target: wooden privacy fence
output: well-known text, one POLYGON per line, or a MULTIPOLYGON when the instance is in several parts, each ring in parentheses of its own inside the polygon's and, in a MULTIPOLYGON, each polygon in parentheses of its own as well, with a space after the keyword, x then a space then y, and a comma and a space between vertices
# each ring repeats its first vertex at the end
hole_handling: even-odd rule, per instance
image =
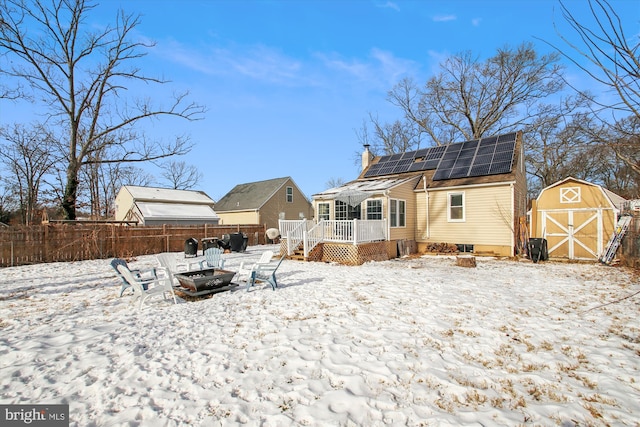
POLYGON ((198 239, 198 249, 202 249, 202 239, 240 232, 248 235, 248 245, 264 244, 266 227, 262 225, 213 225, 207 224, 199 225, 125 226, 113 224, 83 224, 80 222, 71 224, 45 224, 36 226, 0 228, 0 267, 4 267, 38 263, 74 261, 115 257, 128 257, 165 252, 185 251, 185 240, 192 238, 198 239))

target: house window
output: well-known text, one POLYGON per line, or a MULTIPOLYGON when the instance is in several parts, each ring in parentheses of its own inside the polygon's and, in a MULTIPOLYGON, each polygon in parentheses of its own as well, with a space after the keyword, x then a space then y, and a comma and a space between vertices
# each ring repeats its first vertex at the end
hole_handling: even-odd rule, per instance
POLYGON ((335 203, 335 219, 338 220, 346 220, 347 218, 347 204, 341 201, 336 200, 335 203))
POLYGON ((293 188, 291 187, 286 187, 286 200, 288 203, 292 203, 293 201, 293 188))
POLYGON ((570 187, 566 188, 560 188, 560 203, 580 203, 581 199, 581 187, 570 187))
POLYGON ((392 227, 405 227, 406 221, 406 202, 403 200, 389 199, 390 213, 389 212, 390 225, 392 227))
POLYGON ((448 213, 449 215, 448 220, 452 222, 461 222, 465 220, 464 201, 464 193, 448 193, 448 213))
POLYGON ((382 199, 375 199, 373 200, 367 200, 366 205, 366 220, 382 220, 382 199))
POLYGON ((342 201, 336 200, 335 203, 335 220, 344 220, 361 219, 361 205, 352 206, 342 201))
POLYGON ((330 218, 330 207, 329 203, 318 203, 317 207, 318 211, 318 219, 319 221, 324 220, 329 220, 330 218))

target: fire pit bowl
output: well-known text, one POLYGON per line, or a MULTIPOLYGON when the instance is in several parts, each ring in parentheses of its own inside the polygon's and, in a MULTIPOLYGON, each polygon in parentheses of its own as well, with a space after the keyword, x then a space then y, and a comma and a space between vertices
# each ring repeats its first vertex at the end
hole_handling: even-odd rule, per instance
POLYGON ((214 291, 226 286, 230 285, 232 279, 236 273, 232 271, 217 269, 206 269, 180 273, 175 275, 175 277, 179 282, 182 287, 192 292, 214 291))

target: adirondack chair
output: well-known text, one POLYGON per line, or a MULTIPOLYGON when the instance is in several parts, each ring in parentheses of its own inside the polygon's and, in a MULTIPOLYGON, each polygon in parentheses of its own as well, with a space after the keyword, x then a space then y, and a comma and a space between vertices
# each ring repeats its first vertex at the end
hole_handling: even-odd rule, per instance
MULTIPOLYGON (((131 287, 129 283, 120 272, 117 267, 119 265, 123 265, 129 269, 127 262, 121 258, 115 258, 109 263, 115 271, 117 275, 121 280, 122 284, 119 296, 122 297, 124 291, 131 287)), ((156 268, 142 270, 138 269, 129 270, 137 277, 140 278, 145 277, 151 279, 157 278, 156 268)))
POLYGON ((225 261, 222 257, 224 251, 218 248, 212 247, 205 250, 205 254, 206 264, 207 267, 212 268, 223 269, 225 261))
POLYGON ((238 275, 238 280, 242 280, 249 281, 251 273, 255 267, 260 264, 266 264, 270 263, 272 259, 274 254, 272 250, 268 250, 263 252, 259 260, 255 262, 251 263, 245 263, 244 261, 240 264, 237 275, 238 275), (245 279, 241 278, 245 275, 245 279))
POLYGON ((204 261, 198 262, 179 262, 174 253, 162 253, 155 256, 162 268, 162 270, 169 278, 172 285, 178 283, 174 276, 177 273, 195 270, 204 268, 204 261))
POLYGON ((134 296, 140 300, 138 310, 142 310, 144 304, 151 296, 162 295, 166 301, 168 293, 173 299, 174 304, 177 304, 170 276, 158 279, 147 280, 143 280, 133 274, 126 265, 118 265, 117 269, 133 288, 134 296))
POLYGON ((279 259, 273 260, 273 251, 265 251, 259 260, 246 269, 243 262, 240 266, 239 275, 247 275, 247 292, 253 286, 257 280, 267 281, 272 286, 273 291, 277 286, 276 272, 285 257, 285 256, 279 259))
POLYGON ((255 284, 256 280, 260 280, 267 281, 271 286, 274 291, 277 286, 276 272, 281 264, 285 257, 286 256, 282 256, 279 260, 274 260, 268 263, 262 263, 264 264, 256 263, 254 266, 250 274, 250 279, 247 284, 247 292, 255 284))

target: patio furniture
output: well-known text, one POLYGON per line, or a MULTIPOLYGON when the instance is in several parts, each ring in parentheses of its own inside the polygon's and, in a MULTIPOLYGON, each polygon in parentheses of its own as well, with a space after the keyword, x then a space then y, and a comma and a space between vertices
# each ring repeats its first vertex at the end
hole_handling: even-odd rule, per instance
MULTIPOLYGON (((115 271, 117 275, 121 280, 122 284, 119 296, 122 297, 124 291, 131 287, 129 283, 121 273, 118 269, 118 265, 123 265, 129 269, 127 262, 121 258, 115 258, 109 263, 115 271)), ((138 269, 129 270, 137 277, 140 278, 145 277, 149 278, 157 278, 156 269, 154 268, 142 270, 138 269)))
POLYGON ((170 275, 159 279, 143 280, 133 274, 126 265, 118 265, 117 269, 131 286, 134 292, 134 296, 139 299, 139 310, 142 310, 144 304, 150 297, 162 295, 165 300, 167 300, 167 292, 173 299, 174 304, 178 304, 173 289, 170 275))
POLYGON ((199 270, 203 268, 204 261, 196 262, 198 261, 186 261, 188 262, 179 261, 174 253, 162 253, 155 256, 163 270, 164 269, 166 275, 170 276, 171 283, 175 285, 175 273, 184 272, 195 270, 199 270))
POLYGON ((214 268, 223 269, 225 261, 222 256, 223 254, 223 250, 216 248, 211 247, 206 250, 204 256, 205 254, 206 265, 210 268, 214 268))
POLYGON ((259 260, 253 263, 248 266, 244 261, 240 264, 238 272, 238 277, 240 281, 243 276, 247 276, 246 277, 245 281, 248 281, 251 273, 258 264, 266 264, 270 263, 273 257, 274 251, 268 250, 263 252, 259 260))
POLYGON ((286 256, 282 256, 279 260, 275 261, 275 260, 265 264, 256 264, 252 270, 250 274, 250 279, 247 284, 247 292, 255 284, 256 280, 260 280, 267 281, 271 286, 274 291, 278 286, 276 278, 276 272, 281 264, 285 257, 286 256))

